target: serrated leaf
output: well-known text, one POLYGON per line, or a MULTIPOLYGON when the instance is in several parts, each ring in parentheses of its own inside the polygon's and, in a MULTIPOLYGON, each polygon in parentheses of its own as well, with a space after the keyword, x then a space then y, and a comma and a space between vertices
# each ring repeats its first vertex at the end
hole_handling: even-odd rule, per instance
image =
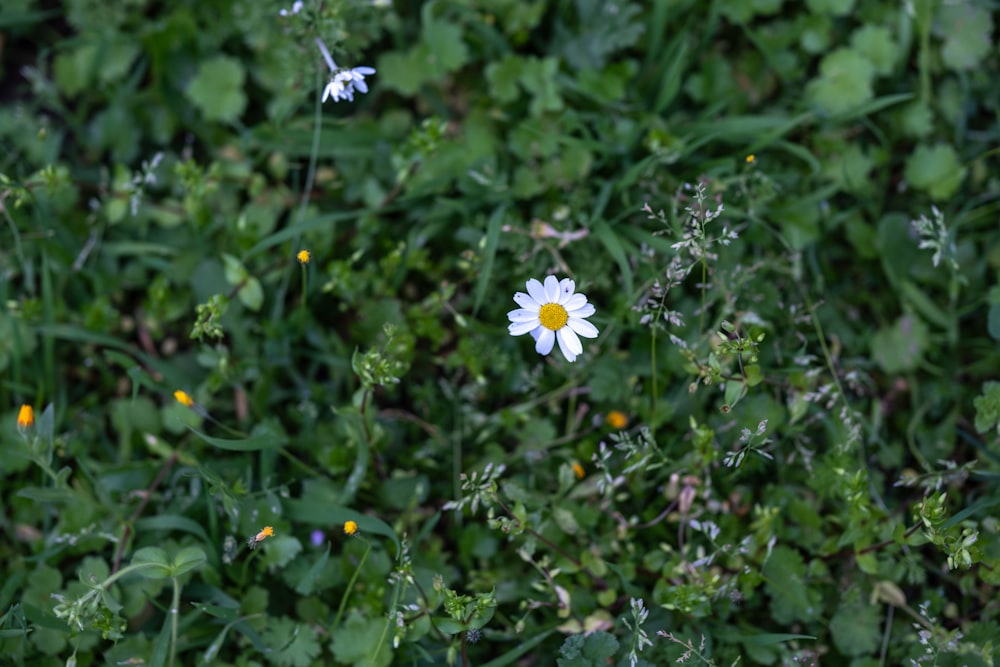
POLYGON ((976 410, 975 427, 978 432, 985 433, 997 427, 998 432, 1000 432, 1000 382, 984 382, 982 394, 974 399, 973 404, 976 410))
POLYGON ((425 23, 422 38, 423 43, 429 51, 431 56, 430 60, 441 76, 461 68, 467 63, 469 58, 468 49, 464 42, 462 29, 456 25, 442 20, 432 20, 425 23))
POLYGON ((272 651, 266 654, 269 662, 280 667, 309 667, 321 652, 321 648, 318 639, 318 634, 311 626, 304 624, 296 624, 293 620, 286 617, 269 619, 269 627, 264 631, 265 640, 270 644, 272 651))
POLYGON ((392 662, 392 652, 388 641, 384 641, 383 633, 386 619, 367 619, 353 612, 341 629, 333 629, 333 639, 330 648, 337 660, 341 663, 353 665, 357 667, 385 667, 392 662))
POLYGON ((959 164, 957 153, 949 144, 940 143, 934 146, 921 145, 907 158, 904 174, 906 179, 912 187, 925 191, 935 200, 944 200, 954 195, 968 171, 959 164))
POLYGON ((523 58, 508 53, 502 60, 489 64, 486 69, 486 79, 490 86, 490 94, 497 101, 503 103, 513 102, 519 95, 517 84, 518 79, 521 75, 523 67, 523 58))
POLYGON ((618 650, 619 642, 613 635, 603 631, 598 631, 588 634, 579 634, 568 637, 560 648, 559 655, 557 662, 558 667, 605 667, 618 650))
POLYGON ((872 82, 874 75, 874 66, 863 55, 851 49, 841 48, 824 57, 820 65, 820 75, 807 85, 806 91, 811 100, 828 113, 833 114, 845 112, 872 99, 873 95, 872 82))
POLYGON ((186 90, 187 97, 201 112, 207 119, 224 122, 232 122, 242 114, 247 102, 247 98, 243 90, 246 73, 240 61, 225 55, 202 62, 195 77, 186 90))
POLYGON ((842 654, 853 657, 873 654, 879 645, 883 626, 881 615, 878 606, 863 604, 842 605, 834 615, 830 622, 830 629, 834 643, 842 654))
POLYGON ((937 25, 946 38, 941 53, 942 59, 946 66, 955 70, 967 70, 976 67, 989 53, 992 47, 992 36, 993 24, 991 14, 987 9, 964 3, 943 3, 939 11, 937 25))
POLYGON ((887 27, 868 24, 858 29, 851 37, 851 46, 873 64, 876 74, 883 76, 890 74, 898 58, 898 49, 892 38, 892 34, 887 27))
POLYGON ((809 587, 805 574, 805 566, 799 551, 783 546, 778 546, 773 551, 762 570, 766 580, 766 587, 772 599, 771 609, 773 618, 780 624, 789 624, 796 621, 807 622, 817 619, 822 611, 822 597, 819 591, 809 587))

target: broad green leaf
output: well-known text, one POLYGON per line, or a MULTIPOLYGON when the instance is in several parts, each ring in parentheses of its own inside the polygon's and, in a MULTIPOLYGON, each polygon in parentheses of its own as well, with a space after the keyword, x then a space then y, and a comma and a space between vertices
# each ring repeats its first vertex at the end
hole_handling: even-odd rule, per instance
POLYGON ((821 591, 809 585, 802 557, 797 550, 784 546, 776 546, 762 570, 767 582, 766 587, 772 599, 771 609, 773 618, 780 624, 789 624, 795 622, 808 622, 819 618, 823 611, 821 591))
POLYGON ((882 615, 878 606, 860 603, 841 606, 830 621, 830 630, 835 644, 840 653, 851 657, 874 654, 880 644, 883 627, 882 615))
POLYGON ((390 641, 391 633, 384 633, 387 620, 383 618, 367 619, 355 611, 349 617, 342 628, 332 628, 333 640, 329 648, 338 662, 356 667, 387 667, 392 661, 392 653, 390 641))
POLYGON ((929 344, 929 330, 923 320, 915 315, 903 315, 891 326, 882 328, 873 335, 871 343, 872 356, 877 364, 887 373, 896 374, 912 370, 918 367, 929 344))
POLYGON ((136 572, 146 578, 155 579, 168 578, 172 573, 167 554, 162 548, 156 547, 146 547, 137 551, 134 555, 131 564, 144 566, 136 572))
POLYGON ((870 61, 879 76, 886 76, 891 73, 898 59, 898 49, 892 38, 892 34, 887 27, 870 24, 865 24, 852 35, 851 42, 853 49, 870 61))
POLYGON ((603 631, 597 631, 589 634, 578 634, 567 637, 560 649, 556 664, 560 667, 604 667, 618 651, 619 641, 612 635, 603 631))
POLYGON ((331 544, 327 543, 326 550, 313 564, 295 586, 295 591, 301 595, 310 595, 315 591, 317 579, 321 576, 325 567, 328 562, 331 548, 331 544))
POLYGON ((195 76, 188 87, 186 93, 189 99, 202 113, 209 120, 225 122, 236 121, 246 108, 247 98, 243 90, 246 74, 243 66, 239 60, 228 56, 218 56, 201 63, 195 76))
POLYGON ((920 145, 907 159, 904 174, 911 187, 927 192, 932 199, 939 201, 951 198, 958 189, 966 174, 967 170, 959 164, 957 153, 950 144, 939 143, 933 146, 920 145))
POLYGON ((489 64, 485 71, 487 81, 490 85, 490 94, 497 101, 503 103, 512 102, 518 98, 519 94, 517 83, 523 68, 523 58, 509 53, 502 60, 489 64))
POLYGON ((989 381, 983 384, 982 394, 974 399, 973 404, 976 411, 975 422, 975 427, 978 432, 985 433, 994 429, 1000 432, 1000 382, 989 381))
POLYGON ((806 92, 810 99, 829 114, 835 114, 845 112, 870 100, 873 96, 872 83, 875 71, 873 64, 857 51, 844 48, 840 48, 825 56, 821 62, 819 76, 807 85, 806 92))
POLYGON ((200 547, 194 546, 189 546, 181 550, 175 557, 172 562, 173 576, 179 576, 185 573, 196 569, 203 565, 207 559, 205 552, 200 547))
POLYGON ((953 70, 968 70, 977 66, 990 52, 994 45, 992 40, 993 24, 991 11, 984 7, 979 7, 967 2, 942 3, 938 15, 938 27, 944 33, 945 41, 941 53, 944 64, 953 70))

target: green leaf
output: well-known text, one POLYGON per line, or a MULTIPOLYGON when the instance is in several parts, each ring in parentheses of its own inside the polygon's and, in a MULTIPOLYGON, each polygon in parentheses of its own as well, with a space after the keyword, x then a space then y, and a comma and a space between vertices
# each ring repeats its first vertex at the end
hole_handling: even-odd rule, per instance
MULTIPOLYGON (((469 60, 468 49, 464 43, 462 29, 457 25, 441 20, 426 20, 421 40, 429 53, 428 61, 438 74, 437 78, 457 70, 464 66, 469 60)), ((424 8, 429 10, 433 7, 433 3, 427 3, 424 8)), ((429 15, 431 11, 424 11, 425 20, 429 15)))
POLYGON ((204 564, 207 559, 205 552, 200 547, 194 546, 190 546, 181 550, 175 557, 172 564, 173 576, 179 576, 185 573, 199 568, 204 564))
POLYGON ((331 547, 329 542, 325 551, 308 570, 302 578, 295 586, 295 591, 301 595, 309 595, 314 592, 316 582, 322 573, 328 561, 331 547))
POLYGON ((533 57, 525 61, 519 80, 523 87, 533 94, 530 110, 531 115, 538 116, 546 112, 556 112, 563 110, 564 104, 558 92, 558 85, 556 79, 558 72, 558 60, 551 57, 541 59, 533 57))
POLYGON ((603 631, 597 631, 589 634, 578 634, 567 637, 560 649, 557 661, 558 667, 605 667, 618 650, 619 642, 613 635, 603 631))
POLYGON ((243 439, 226 439, 211 437, 190 426, 188 428, 201 439, 212 446, 225 450, 246 452, 280 448, 287 443, 287 437, 274 431, 266 425, 260 425, 254 429, 255 434, 243 439))
POLYGON ((959 164, 957 153, 950 144, 939 143, 934 146, 921 145, 910 155, 906 162, 904 176, 912 187, 927 192, 932 199, 939 201, 951 198, 957 191, 966 174, 967 170, 959 164))
POLYGON ((902 109, 901 114, 901 129, 909 136, 918 138, 922 138, 931 134, 933 130, 933 114, 929 106, 924 101, 915 101, 902 109))
POLYGON ((922 361, 923 355, 929 344, 929 329, 922 319, 914 315, 903 315, 890 327, 880 329, 872 338, 871 347, 873 358, 886 373, 895 374, 915 369, 922 361))
POLYGON ((820 65, 820 75, 806 86, 806 92, 810 99, 828 113, 835 114, 848 111, 873 98, 872 80, 875 72, 874 65, 857 51, 841 48, 824 57, 820 65))
POLYGON ((821 592, 810 587, 805 575, 805 566, 799 552, 787 546, 777 546, 765 564, 763 572, 767 582, 766 587, 772 599, 771 609, 774 620, 781 624, 789 624, 795 622, 808 622, 819 618, 823 610, 821 592))
POLYGON ((342 628, 332 628, 333 638, 330 648, 339 663, 354 665, 356 667, 385 667, 392 662, 392 653, 390 644, 383 635, 386 619, 368 619, 353 611, 342 628))
POLYGON ((317 631, 307 624, 298 624, 286 617, 275 618, 271 617, 267 628, 264 632, 264 636, 272 650, 267 655, 268 661, 280 667, 309 667, 321 652, 317 631))
POLYGON ((483 256, 476 288, 473 313, 477 313, 489 286, 499 242, 500 233, 502 229, 506 204, 497 207, 491 215, 487 223, 487 233, 485 239, 485 246, 483 250, 483 256))
POLYGON ((1000 382, 989 381, 983 384, 983 393, 974 399, 973 404, 976 410, 975 427, 978 432, 985 433, 995 428, 1000 434, 1000 382))
POLYGON ((988 9, 968 3, 942 3, 938 15, 937 26, 944 34, 945 40, 941 53, 943 64, 954 70, 968 70, 976 67, 990 52, 993 47, 992 39, 993 23, 991 13, 988 9))
POLYGON ((854 0, 806 0, 805 4, 810 13, 823 14, 827 14, 833 16, 845 16, 852 11, 854 4, 854 0))
POLYGON ((867 24, 860 28, 852 35, 851 44, 854 49, 872 63, 876 73, 880 76, 885 76, 891 73, 898 59, 898 49, 892 38, 892 34, 887 27, 867 24))
POLYGON ((134 555, 132 561, 132 565, 141 565, 146 566, 136 571, 142 576, 151 579, 160 579, 169 577, 172 573, 167 554, 162 548, 156 547, 146 547, 137 551, 134 555))
POLYGON ((208 120, 227 122, 235 121, 243 112, 248 101, 243 90, 246 75, 243 66, 239 60, 226 56, 218 57, 202 62, 195 77, 188 87, 186 93, 191 102, 195 105, 208 120))
POLYGON ((834 643, 842 654, 853 657, 874 654, 880 643, 883 624, 882 617, 878 607, 874 605, 856 603, 841 606, 834 615, 830 622, 830 629, 834 643))
POLYGON ((497 101, 503 103, 510 103, 517 99, 519 95, 517 83, 523 69, 523 58, 508 53, 501 61, 489 64, 485 70, 486 79, 490 86, 490 95, 497 101))

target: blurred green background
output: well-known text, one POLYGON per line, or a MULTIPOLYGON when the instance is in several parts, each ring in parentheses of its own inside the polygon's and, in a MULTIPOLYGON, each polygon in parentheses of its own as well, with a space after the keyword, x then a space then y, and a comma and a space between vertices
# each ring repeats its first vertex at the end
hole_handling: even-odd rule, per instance
POLYGON ((211 2, 5 0, 0 10, 0 407, 0 518, 0 661, 16 665, 630 665, 993 665, 997 656, 1000 506, 999 56, 994 3, 960 0, 738 0, 637 2, 590 0, 211 2), (601 331, 573 364, 506 332, 514 294, 548 275, 571 279, 597 310, 590 320, 601 331), (374 68, 348 99, 321 101, 329 83, 357 67, 374 68), (34 422, 17 424, 21 405, 33 406, 34 422))

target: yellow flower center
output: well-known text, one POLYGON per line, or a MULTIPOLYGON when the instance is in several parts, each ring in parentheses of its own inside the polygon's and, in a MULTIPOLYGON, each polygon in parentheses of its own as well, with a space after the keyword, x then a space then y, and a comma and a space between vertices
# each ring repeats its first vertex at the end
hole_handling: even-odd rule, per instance
POLYGON ((555 303, 549 303, 541 306, 539 313, 539 320, 544 327, 553 331, 557 331, 564 327, 568 321, 568 313, 564 307, 555 303))

